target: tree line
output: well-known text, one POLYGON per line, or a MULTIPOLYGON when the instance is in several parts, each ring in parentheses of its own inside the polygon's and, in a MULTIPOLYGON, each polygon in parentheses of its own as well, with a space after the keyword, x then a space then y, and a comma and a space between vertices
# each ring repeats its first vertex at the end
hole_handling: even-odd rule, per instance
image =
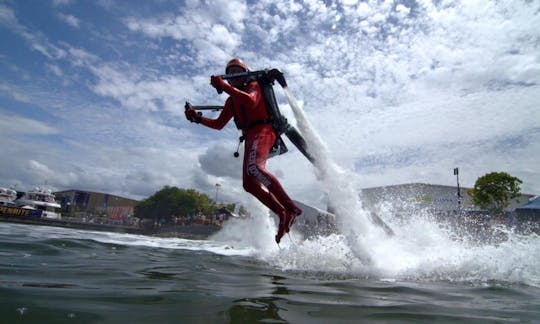
MULTIPOLYGON (((141 219, 153 219, 155 220, 163 218, 168 222, 174 217, 180 216, 195 215, 200 213, 205 214, 211 214, 224 208, 232 212, 235 208, 235 204, 218 205, 205 194, 193 189, 184 189, 176 187, 165 186, 164 188, 158 191, 151 196, 137 204, 134 209, 134 216, 141 219)), ((242 212, 243 208, 239 210, 242 212)))
MULTIPOLYGON (((166 221, 170 221, 173 217, 201 214, 212 214, 224 208, 232 212, 235 208, 235 204, 218 205, 207 195, 199 192, 193 189, 185 189, 166 186, 151 196, 137 204, 134 209, 134 216, 141 219, 158 219, 165 218, 166 221)), ((475 205, 493 215, 498 215, 504 212, 504 209, 509 206, 511 200, 519 197, 521 193, 520 188, 521 180, 505 172, 492 172, 479 177, 475 183, 474 188, 468 191, 475 205)), ((245 209, 241 206, 239 214, 245 214, 245 209)))
POLYGON ((472 198, 473 203, 477 206, 487 211, 492 215, 499 215, 503 213, 505 208, 509 206, 512 200, 518 198, 521 193, 520 185, 522 184, 522 180, 505 172, 491 172, 479 177, 475 183, 474 188, 468 191, 469 194, 472 198))

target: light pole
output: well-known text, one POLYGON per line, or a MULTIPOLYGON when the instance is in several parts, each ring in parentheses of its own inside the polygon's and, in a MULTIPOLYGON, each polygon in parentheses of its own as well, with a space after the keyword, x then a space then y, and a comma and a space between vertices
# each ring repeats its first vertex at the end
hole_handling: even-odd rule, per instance
POLYGON ((215 202, 216 206, 218 202, 218 194, 219 188, 222 186, 218 183, 216 183, 216 195, 215 202))
POLYGON ((457 195, 458 205, 458 209, 460 209, 461 205, 461 195, 460 191, 459 176, 459 168, 454 168, 454 175, 456 175, 457 183, 457 195))

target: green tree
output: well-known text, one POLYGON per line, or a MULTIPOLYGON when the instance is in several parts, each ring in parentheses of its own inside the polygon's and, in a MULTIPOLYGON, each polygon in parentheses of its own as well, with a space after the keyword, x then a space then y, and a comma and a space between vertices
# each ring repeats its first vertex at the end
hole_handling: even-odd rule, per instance
POLYGON ((153 195, 137 204, 134 210, 134 216, 140 218, 147 218, 156 219, 165 218, 166 221, 170 221, 173 216, 193 214, 200 211, 207 214, 212 208, 211 199, 206 195, 198 192, 192 189, 180 189, 176 187, 172 187, 166 186, 153 195))
POLYGON ((509 206, 511 200, 515 198, 519 197, 521 180, 505 172, 492 172, 478 178, 473 189, 468 192, 472 198, 473 203, 493 215, 498 215, 503 213, 504 209, 509 206))

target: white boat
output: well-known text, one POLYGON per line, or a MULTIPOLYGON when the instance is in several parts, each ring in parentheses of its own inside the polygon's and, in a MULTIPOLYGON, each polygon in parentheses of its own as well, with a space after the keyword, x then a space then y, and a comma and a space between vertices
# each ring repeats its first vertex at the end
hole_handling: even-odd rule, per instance
POLYGON ((50 219, 61 219, 60 208, 61 210, 61 206, 57 201, 56 203, 55 197, 51 190, 40 188, 39 187, 27 192, 20 198, 15 201, 17 206, 26 209, 34 209, 43 211, 40 217, 50 219))
POLYGON ((0 188, 0 206, 13 206, 17 196, 17 192, 15 190, 7 188, 1 187, 0 188))

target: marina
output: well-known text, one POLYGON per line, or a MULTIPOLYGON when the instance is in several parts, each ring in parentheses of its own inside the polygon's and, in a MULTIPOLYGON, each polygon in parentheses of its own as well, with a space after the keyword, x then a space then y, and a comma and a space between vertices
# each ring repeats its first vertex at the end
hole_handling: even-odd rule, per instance
MULTIPOLYGON (((188 239, 205 239, 221 229, 222 222, 206 221, 203 218, 188 222, 166 224, 151 222, 147 220, 140 220, 132 216, 133 210, 132 201, 100 193, 88 193, 81 191, 74 191, 74 200, 66 200, 65 192, 60 192, 61 199, 59 202, 52 190, 37 187, 27 192, 18 192, 12 189, 3 189, 3 199, 0 208, 0 222, 18 223, 39 226, 61 227, 69 229, 74 229, 159 236, 166 237, 178 237, 188 239), (105 199, 126 204, 118 207, 112 201, 109 207, 100 202, 103 210, 76 208, 77 204, 91 207, 91 201, 95 195, 105 197, 105 199)), ((220 216, 219 219, 227 219, 229 216, 220 216)))
MULTIPOLYGON (((0 221, 36 225, 137 234, 198 239, 205 239, 221 230, 226 220, 237 216, 222 208, 220 214, 183 217, 174 217, 171 222, 165 222, 161 219, 155 220, 133 218, 133 207, 138 202, 109 194, 71 190, 53 193, 50 189, 36 187, 28 192, 18 192, 12 189, 2 188, 2 203, 0 207, 0 221)), ((503 217, 493 217, 479 210, 469 209, 456 210, 448 206, 450 187, 421 185, 412 185, 367 189, 360 194, 365 198, 366 214, 370 221, 378 225, 387 235, 393 235, 394 230, 386 224, 385 216, 377 206, 381 203, 375 197, 397 201, 414 202, 414 204, 394 204, 401 207, 390 211, 404 222, 412 215, 427 215, 440 225, 447 227, 459 235, 465 235, 480 240, 507 240, 507 235, 501 232, 500 228, 507 228, 523 234, 540 233, 540 215, 537 197, 525 194, 518 204, 514 203, 503 217), (422 188, 422 191, 410 189, 415 187, 422 188), (405 188, 400 191, 395 188, 405 188), (444 198, 429 198, 438 196, 444 198)), ((304 212, 296 221, 295 229, 305 237, 324 236, 339 232, 339 222, 336 214, 296 201, 304 212)))

